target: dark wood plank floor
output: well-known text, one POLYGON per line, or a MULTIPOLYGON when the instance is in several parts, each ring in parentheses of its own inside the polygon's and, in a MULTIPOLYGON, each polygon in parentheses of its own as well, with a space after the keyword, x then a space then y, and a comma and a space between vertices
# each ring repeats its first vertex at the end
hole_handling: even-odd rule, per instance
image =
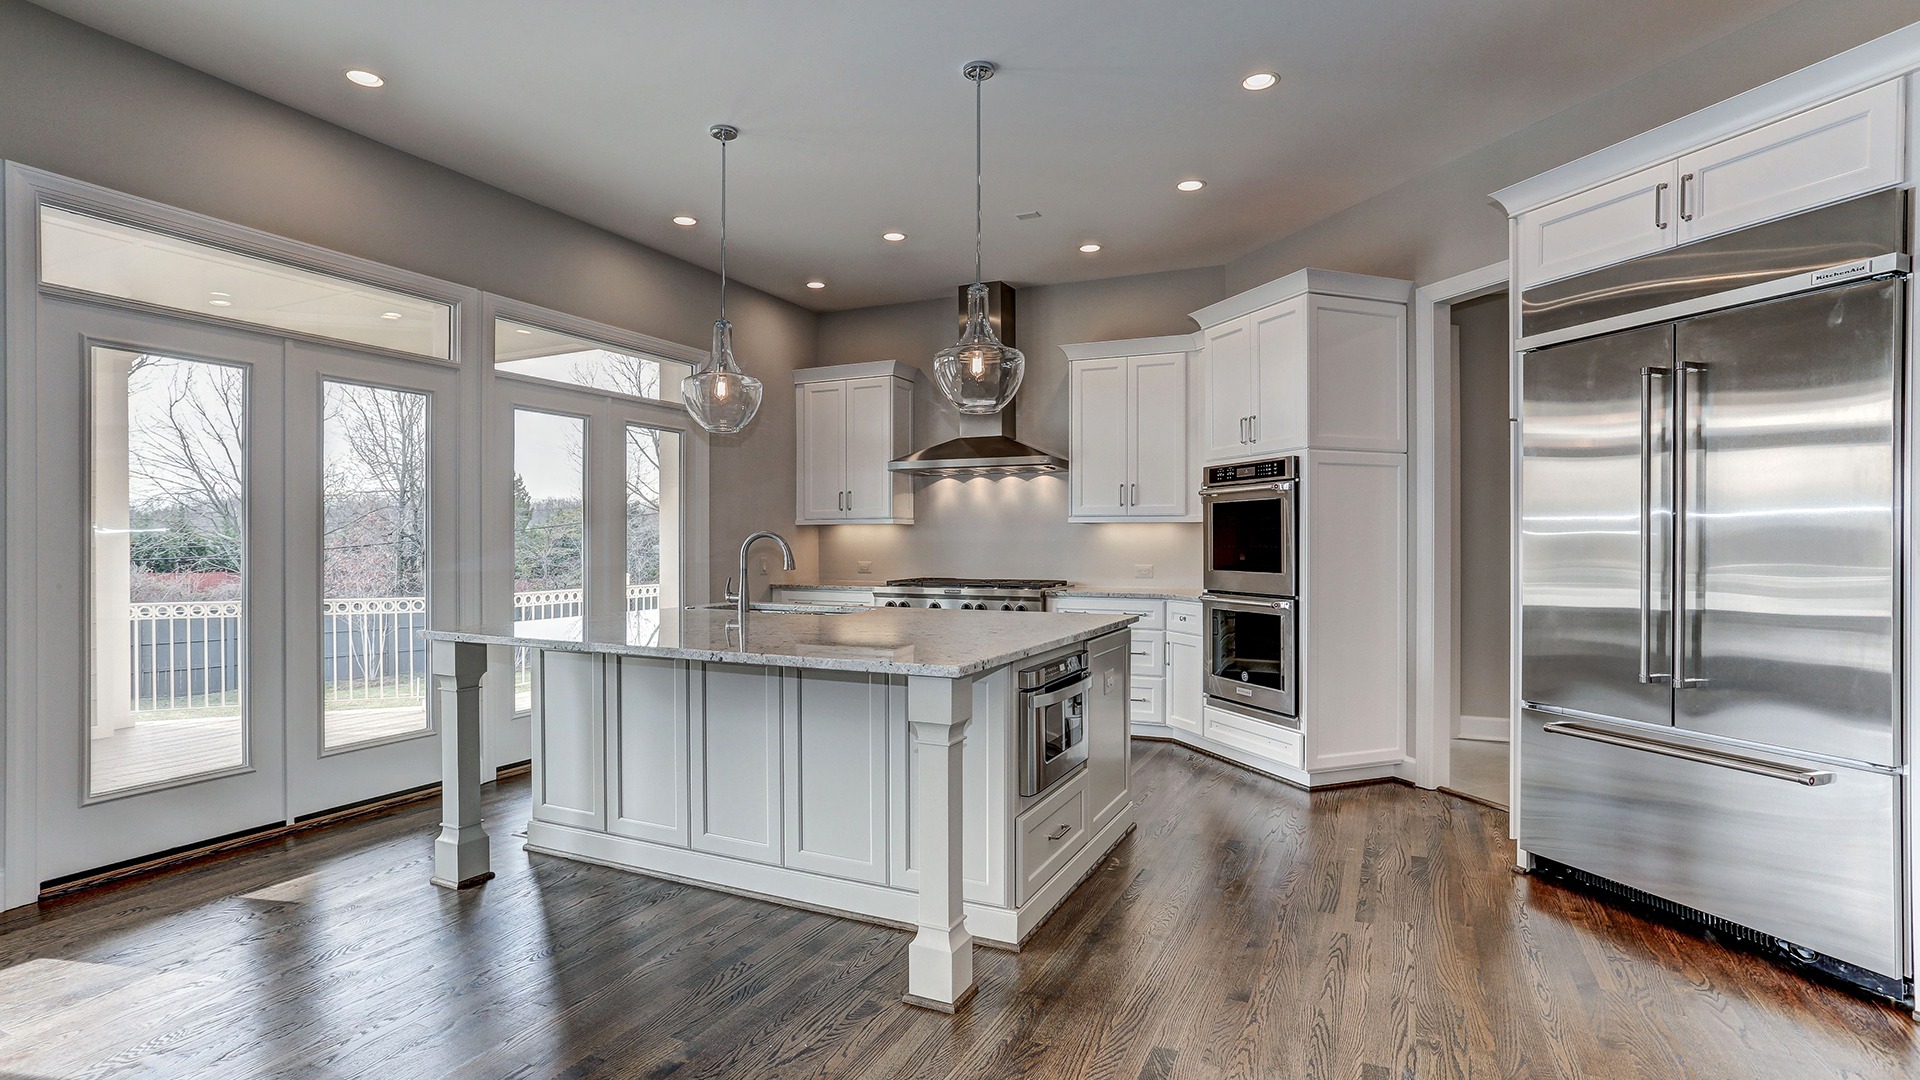
POLYGON ((902 1006, 906 934, 522 852, 509 834, 528 812, 525 780, 501 785, 489 800, 499 878, 461 895, 428 886, 433 805, 273 843, 179 871, 78 896, 0 920, 0 1076, 27 1077, 791 1077, 1286 1077, 1390 1080, 1461 1077, 1730 1078, 1899 1077, 1920 1074, 1920 1045, 1912 1018, 1511 871, 1504 814, 1451 796, 1387 784, 1308 795, 1166 744, 1137 744, 1140 827, 1019 955, 978 951, 981 987, 972 1009, 954 1019, 902 1006))

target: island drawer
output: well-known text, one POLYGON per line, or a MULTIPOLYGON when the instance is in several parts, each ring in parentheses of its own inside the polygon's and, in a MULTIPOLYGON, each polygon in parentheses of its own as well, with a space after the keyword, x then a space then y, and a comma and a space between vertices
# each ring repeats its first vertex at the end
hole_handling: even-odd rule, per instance
POLYGON ((1169 601, 1166 606, 1168 630, 1194 634, 1201 633, 1203 614, 1200 603, 1188 601, 1169 601))
POLYGON ((1164 683, 1162 678, 1133 678, 1130 687, 1130 717, 1133 724, 1145 724, 1162 725, 1167 722, 1163 711, 1164 683))
POLYGON ((1130 669, 1136 679, 1144 677, 1156 678, 1165 676, 1166 636, 1165 631, 1144 631, 1136 628, 1131 634, 1130 651, 1130 669))
POLYGON ((1085 613, 1109 615, 1137 615, 1140 619, 1130 627, 1137 634, 1142 631, 1157 631, 1165 629, 1165 603, 1159 600, 1061 596, 1048 599, 1048 610, 1065 613, 1085 613))
POLYGON ((1086 772, 1082 770, 1018 819, 1017 859, 1020 868, 1019 901, 1024 903, 1085 845, 1088 838, 1085 790, 1086 772))

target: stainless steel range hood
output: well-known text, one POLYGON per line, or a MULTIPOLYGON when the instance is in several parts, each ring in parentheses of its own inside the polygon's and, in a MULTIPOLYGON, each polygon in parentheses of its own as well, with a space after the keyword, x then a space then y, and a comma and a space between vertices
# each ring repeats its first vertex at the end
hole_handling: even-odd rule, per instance
MULTIPOLYGON (((998 413, 986 416, 959 414, 960 436, 920 450, 889 463, 889 471, 931 475, 1032 474, 1062 471, 1068 466, 1065 459, 1016 440, 1014 434, 1017 400, 998 413)), ((1010 345, 1016 345, 1013 290, 1002 281, 988 283, 988 317, 1000 339, 1010 345)), ((964 330, 967 286, 959 288, 960 327, 964 330)))

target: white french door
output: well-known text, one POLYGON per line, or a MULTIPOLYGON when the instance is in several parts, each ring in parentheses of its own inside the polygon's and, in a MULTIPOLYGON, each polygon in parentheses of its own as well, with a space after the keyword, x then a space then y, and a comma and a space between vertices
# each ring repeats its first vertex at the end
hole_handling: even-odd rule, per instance
POLYGON ((438 781, 440 748, 427 706, 429 675, 424 629, 452 624, 457 446, 457 373, 450 368, 370 356, 341 348, 290 341, 287 346, 285 434, 286 594, 285 654, 288 816, 291 820, 438 781))
POLYGON ((279 341, 257 335, 45 299, 39 306, 39 576, 33 591, 38 614, 38 877, 44 882, 285 821, 284 680, 277 628, 284 622, 281 514, 262 508, 261 491, 277 488, 284 452, 279 425, 260 421, 280 407, 285 350, 279 341))
POLYGON ((163 317, 47 299, 39 305, 41 441, 38 492, 38 811, 37 877, 54 881, 430 783, 438 777, 438 740, 426 707, 427 675, 421 630, 450 610, 457 376, 452 369, 163 317))

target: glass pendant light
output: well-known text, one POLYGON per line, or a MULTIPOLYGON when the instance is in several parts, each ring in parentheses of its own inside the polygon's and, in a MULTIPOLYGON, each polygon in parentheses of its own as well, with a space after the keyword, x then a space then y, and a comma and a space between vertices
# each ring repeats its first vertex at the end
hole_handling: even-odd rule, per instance
POLYGON ((1024 353, 999 341, 986 314, 986 288, 983 283, 981 250, 983 197, 981 85, 998 70, 992 62, 977 60, 964 65, 962 74, 976 86, 976 280, 968 289, 967 321, 959 342, 935 355, 935 379, 943 394, 964 413, 982 415, 998 413, 1012 401, 1024 377, 1024 353))
POLYGON ((726 145, 738 136, 738 130, 730 125, 714 125, 709 133, 721 143, 720 270, 720 316, 714 325, 710 359, 682 382, 682 395, 693 419, 707 431, 722 434, 739 433, 750 424, 760 406, 763 390, 761 381, 743 373, 735 360, 731 337, 732 325, 726 317, 726 145))

